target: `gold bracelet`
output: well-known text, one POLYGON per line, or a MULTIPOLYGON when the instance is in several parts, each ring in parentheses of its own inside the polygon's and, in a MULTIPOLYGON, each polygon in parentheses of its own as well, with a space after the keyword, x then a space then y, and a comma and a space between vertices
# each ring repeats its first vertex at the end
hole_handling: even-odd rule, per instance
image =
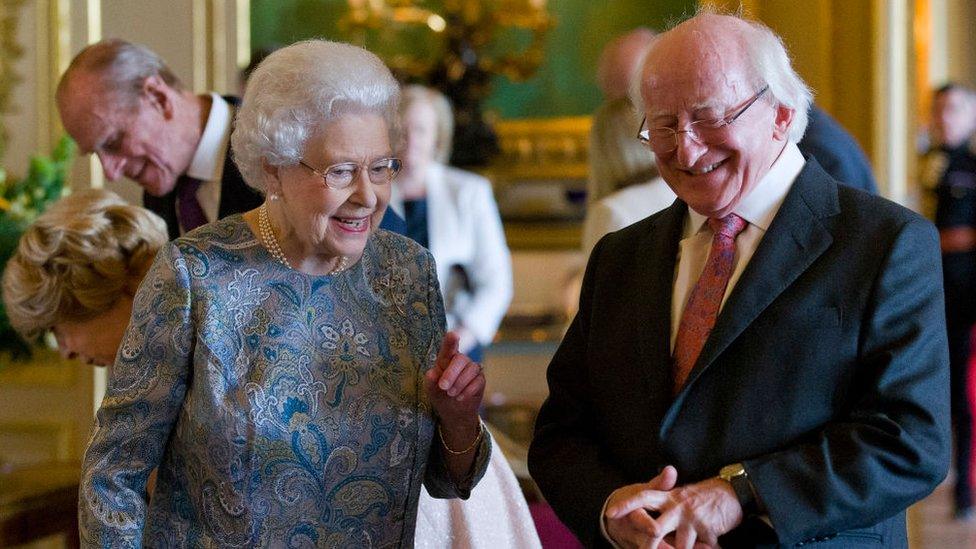
POLYGON ((437 428, 439 437, 443 447, 447 452, 453 455, 462 455, 466 454, 472 450, 482 441, 484 434, 484 426, 479 417, 479 429, 478 434, 472 443, 468 447, 461 451, 453 450, 447 443, 445 439, 441 428, 441 424, 439 422, 437 428))

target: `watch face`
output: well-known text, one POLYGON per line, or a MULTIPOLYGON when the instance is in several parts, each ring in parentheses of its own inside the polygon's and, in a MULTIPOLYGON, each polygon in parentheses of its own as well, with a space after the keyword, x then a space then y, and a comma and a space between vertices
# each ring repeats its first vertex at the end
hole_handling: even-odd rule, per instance
POLYGON ((719 476, 725 480, 729 480, 737 476, 741 476, 746 474, 744 467, 741 463, 738 463, 725 466, 720 470, 719 476))

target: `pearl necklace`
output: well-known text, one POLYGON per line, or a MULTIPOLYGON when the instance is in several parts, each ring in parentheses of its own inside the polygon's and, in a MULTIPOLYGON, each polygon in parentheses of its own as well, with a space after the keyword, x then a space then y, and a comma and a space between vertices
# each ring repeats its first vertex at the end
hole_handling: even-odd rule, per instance
MULTIPOLYGON (((293 268, 282 250, 271 226, 266 202, 259 207, 258 217, 259 233, 265 247, 275 260, 292 270, 293 268)), ((348 259, 344 256, 340 256, 338 266, 334 269, 329 271, 328 275, 333 276, 345 270, 347 265, 348 259)))

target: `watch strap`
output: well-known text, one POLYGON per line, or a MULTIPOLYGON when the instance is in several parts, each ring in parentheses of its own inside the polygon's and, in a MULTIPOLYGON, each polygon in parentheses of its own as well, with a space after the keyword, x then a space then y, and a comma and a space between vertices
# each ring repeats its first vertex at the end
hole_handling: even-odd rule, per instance
POLYGON ((759 514, 759 509, 758 500, 751 482, 746 474, 742 474, 733 476, 728 479, 743 510, 744 516, 753 516, 759 514))

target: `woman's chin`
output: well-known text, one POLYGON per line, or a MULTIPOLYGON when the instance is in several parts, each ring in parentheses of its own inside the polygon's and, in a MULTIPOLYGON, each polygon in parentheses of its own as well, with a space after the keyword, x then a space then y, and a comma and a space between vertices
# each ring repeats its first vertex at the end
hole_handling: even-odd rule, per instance
POLYGON ((328 250, 329 255, 345 257, 348 261, 357 260, 361 257, 364 251, 368 237, 371 232, 352 235, 334 235, 325 242, 322 248, 328 250))

